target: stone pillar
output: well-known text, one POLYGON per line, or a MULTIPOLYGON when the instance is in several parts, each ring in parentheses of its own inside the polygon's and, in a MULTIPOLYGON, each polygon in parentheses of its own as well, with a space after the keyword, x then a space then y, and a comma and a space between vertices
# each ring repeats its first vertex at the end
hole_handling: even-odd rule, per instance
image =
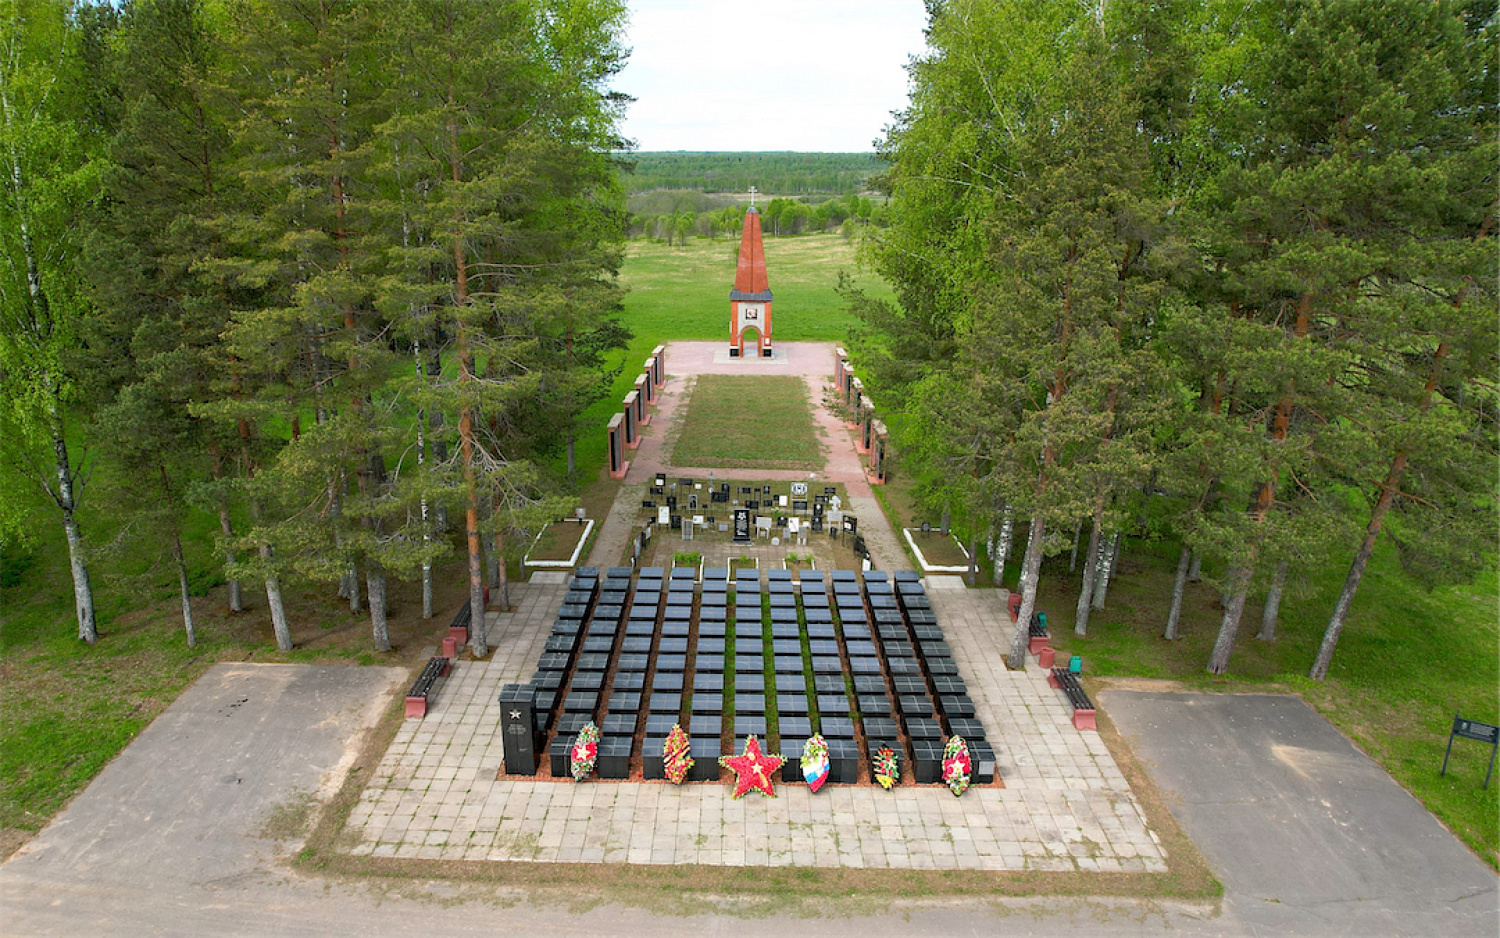
POLYGON ((873 484, 884 484, 886 480, 886 467, 885 463, 887 454, 888 436, 887 430, 882 421, 875 420, 869 425, 872 435, 872 444, 870 454, 870 466, 869 481, 873 484))
POLYGON ((630 463, 624 458, 624 450, 623 430, 624 414, 618 413, 611 417, 607 425, 609 466, 610 470, 610 477, 614 479, 623 479, 628 471, 630 463))
POLYGON ((647 389, 653 387, 649 378, 644 374, 636 379, 634 393, 636 397, 636 422, 639 427, 649 426, 650 421, 650 413, 647 407, 651 394, 647 389))
POLYGON ((503 686, 499 698, 501 714, 505 773, 509 775, 535 775, 537 770, 536 757, 536 732, 534 726, 534 687, 529 684, 512 684, 503 686))
POLYGON ((851 381, 851 387, 846 399, 846 403, 851 413, 851 418, 847 425, 849 429, 856 429, 860 424, 862 402, 865 398, 862 381, 855 376, 851 381))
POLYGON ((639 446, 639 438, 636 417, 638 396, 635 391, 631 391, 623 399, 624 431, 624 444, 626 449, 633 450, 639 446))
POLYGON ((857 450, 862 454, 871 452, 873 442, 873 429, 874 413, 872 401, 867 397, 861 397, 859 418, 860 418, 859 436, 856 443, 857 450))
POLYGON ((661 389, 664 385, 665 377, 665 345, 659 345, 652 351, 652 358, 654 361, 654 365, 652 369, 652 375, 657 389, 661 389))
POLYGON ((836 347, 834 351, 835 364, 834 373, 834 386, 841 389, 844 387, 844 373, 848 365, 848 356, 846 350, 841 347, 836 347))

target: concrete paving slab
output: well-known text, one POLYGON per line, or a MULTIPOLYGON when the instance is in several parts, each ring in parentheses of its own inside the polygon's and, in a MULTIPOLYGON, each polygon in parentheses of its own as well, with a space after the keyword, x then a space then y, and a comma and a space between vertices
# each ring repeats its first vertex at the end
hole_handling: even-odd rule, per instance
POLYGON ((1301 700, 1290 696, 1189 694, 1107 690, 1099 700, 1162 789, 1172 811, 1226 885, 1225 914, 1257 934, 1440 935, 1496 935, 1500 930, 1497 876, 1379 767, 1301 700))

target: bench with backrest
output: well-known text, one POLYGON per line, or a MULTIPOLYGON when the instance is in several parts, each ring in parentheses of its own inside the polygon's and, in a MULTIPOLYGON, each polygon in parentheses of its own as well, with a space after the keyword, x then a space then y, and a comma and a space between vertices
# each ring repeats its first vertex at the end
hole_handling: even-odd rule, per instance
POLYGON ((1073 708, 1073 725, 1080 730, 1097 730, 1095 706, 1082 687, 1077 675, 1063 667, 1055 667, 1050 670, 1049 684, 1053 687, 1062 690, 1073 708))
POLYGON ((450 659, 446 657, 434 656, 428 662, 421 673, 407 692, 405 714, 406 718, 426 716, 429 701, 434 694, 437 681, 447 675, 450 669, 450 659))
POLYGON ((1050 639, 1045 613, 1033 612, 1029 626, 1029 645, 1028 650, 1030 654, 1036 655, 1040 653, 1042 649, 1049 647, 1050 639))

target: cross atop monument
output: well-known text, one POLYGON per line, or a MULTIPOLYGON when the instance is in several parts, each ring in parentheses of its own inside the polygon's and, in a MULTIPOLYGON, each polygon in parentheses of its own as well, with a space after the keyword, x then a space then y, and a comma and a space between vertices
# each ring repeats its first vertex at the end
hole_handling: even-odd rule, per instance
POLYGON ((751 209, 755 209, 755 197, 757 193, 757 188, 753 185, 749 186, 750 204, 751 209))

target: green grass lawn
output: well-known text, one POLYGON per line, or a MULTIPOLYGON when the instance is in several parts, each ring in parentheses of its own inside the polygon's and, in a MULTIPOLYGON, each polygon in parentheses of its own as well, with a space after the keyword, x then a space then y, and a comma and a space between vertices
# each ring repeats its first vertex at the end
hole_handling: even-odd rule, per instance
MULTIPOLYGON (((692 238, 684 248, 641 239, 629 242, 620 280, 627 289, 622 319, 635 335, 627 349, 610 357, 610 367, 624 367, 609 395, 584 413, 577 453, 580 480, 593 479, 603 468, 606 460, 604 427, 639 374, 645 360, 657 345, 676 340, 719 340, 729 344, 729 292, 733 283, 738 247, 738 236, 713 240, 692 238)), ((855 243, 834 234, 765 239, 768 273, 774 300, 774 341, 843 341, 853 321, 835 290, 839 272, 847 272, 857 285, 873 296, 890 297, 892 292, 877 276, 858 267, 855 243)))
POLYGON ((672 465, 723 468, 819 469, 825 460, 814 427, 805 383, 798 377, 703 375, 697 378, 683 419, 678 426, 672 448, 672 465))

